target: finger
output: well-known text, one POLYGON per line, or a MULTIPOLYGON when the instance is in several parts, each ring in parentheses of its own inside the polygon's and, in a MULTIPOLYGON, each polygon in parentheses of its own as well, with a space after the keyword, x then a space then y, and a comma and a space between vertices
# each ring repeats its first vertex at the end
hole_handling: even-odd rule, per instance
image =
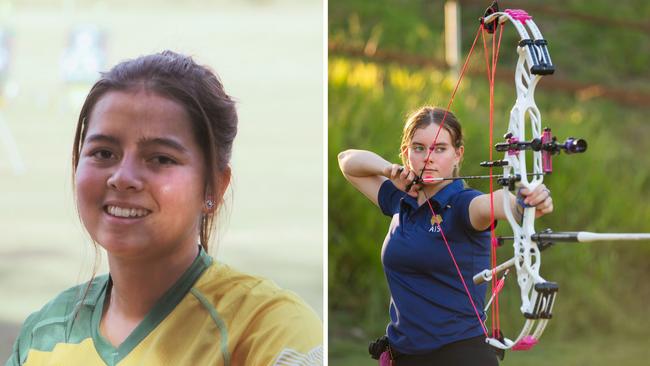
POLYGON ((542 205, 544 205, 546 201, 551 199, 549 190, 545 190, 543 191, 533 195, 529 196, 524 202, 530 205, 530 206, 534 206, 536 207, 542 205))
POLYGON ((391 174, 391 179, 395 180, 396 179, 403 179, 404 174, 407 174, 407 169, 397 164, 393 164, 391 174))
POLYGON ((398 177, 404 170, 405 169, 401 166, 397 164, 393 164, 391 177, 393 178, 393 179, 398 177))
MULTIPOLYGON (((406 193, 407 192, 409 192, 413 191, 413 187, 417 186, 418 182, 418 177, 415 175, 416 174, 411 172, 411 174, 409 174, 409 179, 408 177, 407 182, 408 182, 405 188, 406 193)), ((417 190, 415 190, 416 193, 417 195, 417 190)))
POLYGON ((547 197, 543 197, 540 195, 534 193, 530 195, 526 197, 525 196, 524 203, 530 206, 537 206, 541 204, 544 200, 547 197))
POLYGON ((402 179, 409 181, 413 180, 412 179, 413 173, 409 170, 405 169, 405 170, 402 174, 402 179))
POLYGON ((536 217, 540 217, 542 216, 550 213, 553 212, 553 206, 551 205, 547 207, 546 207, 543 209, 536 210, 536 217))
POLYGON ((550 197, 550 190, 543 184, 539 184, 531 193, 530 189, 524 187, 520 189, 520 193, 524 200, 523 199, 524 204, 531 206, 537 206, 547 198, 550 197))
POLYGON ((519 189, 519 193, 523 196, 529 196, 538 194, 545 190, 547 190, 547 187, 543 184, 539 184, 533 189, 529 189, 531 188, 523 186, 519 189))
POLYGON ((552 212, 553 210, 553 205, 552 198, 549 197, 542 202, 542 203, 537 206, 536 205, 536 210, 540 215, 543 214, 547 214, 552 212))
POLYGON ((417 198, 420 190, 421 190, 422 187, 420 183, 417 182, 417 178, 413 178, 415 179, 412 184, 408 192, 407 193, 413 197, 417 198))

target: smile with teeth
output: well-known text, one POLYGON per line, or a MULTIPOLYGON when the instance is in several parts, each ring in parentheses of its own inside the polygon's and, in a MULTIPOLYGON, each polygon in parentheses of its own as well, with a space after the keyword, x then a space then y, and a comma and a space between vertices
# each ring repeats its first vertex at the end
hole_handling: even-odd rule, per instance
POLYGON ((144 209, 127 208, 123 208, 116 206, 108 205, 110 206, 105 206, 105 211, 112 216, 118 217, 129 218, 137 218, 147 216, 151 211, 144 209))

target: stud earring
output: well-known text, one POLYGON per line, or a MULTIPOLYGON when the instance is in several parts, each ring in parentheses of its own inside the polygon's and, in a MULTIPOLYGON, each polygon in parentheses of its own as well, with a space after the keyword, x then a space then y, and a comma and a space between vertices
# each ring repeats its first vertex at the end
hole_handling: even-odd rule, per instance
POLYGON ((215 205, 215 203, 213 199, 207 199, 205 202, 205 206, 207 210, 211 210, 214 209, 215 205))

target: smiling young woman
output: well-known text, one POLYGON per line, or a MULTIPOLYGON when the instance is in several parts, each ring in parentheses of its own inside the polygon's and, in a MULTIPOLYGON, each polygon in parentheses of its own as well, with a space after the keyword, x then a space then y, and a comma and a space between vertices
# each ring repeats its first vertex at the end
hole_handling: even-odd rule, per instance
POLYGON ((120 63, 103 76, 92 88, 81 110, 73 150, 73 169, 77 207, 84 226, 94 241, 108 253, 109 274, 95 277, 88 283, 65 291, 26 320, 7 365, 63 364, 68 365, 225 365, 322 364, 322 324, 314 312, 297 296, 279 288, 269 281, 241 273, 212 259, 207 252, 212 223, 230 181, 230 155, 237 128, 237 115, 234 103, 218 79, 208 68, 198 65, 189 57, 167 51, 120 63))

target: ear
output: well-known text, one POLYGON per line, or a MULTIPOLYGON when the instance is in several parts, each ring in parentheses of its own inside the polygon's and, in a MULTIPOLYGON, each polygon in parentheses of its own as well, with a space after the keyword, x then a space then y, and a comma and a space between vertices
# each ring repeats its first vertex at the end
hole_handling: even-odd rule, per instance
POLYGON ((214 179, 216 192, 212 193, 213 192, 206 191, 206 203, 203 207, 203 211, 205 214, 212 213, 220 206, 223 200, 226 190, 230 183, 231 177, 231 171, 230 167, 226 167, 222 172, 217 173, 214 179), (212 201, 212 205, 207 204, 209 200, 212 201))
POLYGON ((462 161, 464 153, 464 146, 459 146, 461 147, 456 148, 456 160, 457 158, 456 165, 457 165, 462 161))

